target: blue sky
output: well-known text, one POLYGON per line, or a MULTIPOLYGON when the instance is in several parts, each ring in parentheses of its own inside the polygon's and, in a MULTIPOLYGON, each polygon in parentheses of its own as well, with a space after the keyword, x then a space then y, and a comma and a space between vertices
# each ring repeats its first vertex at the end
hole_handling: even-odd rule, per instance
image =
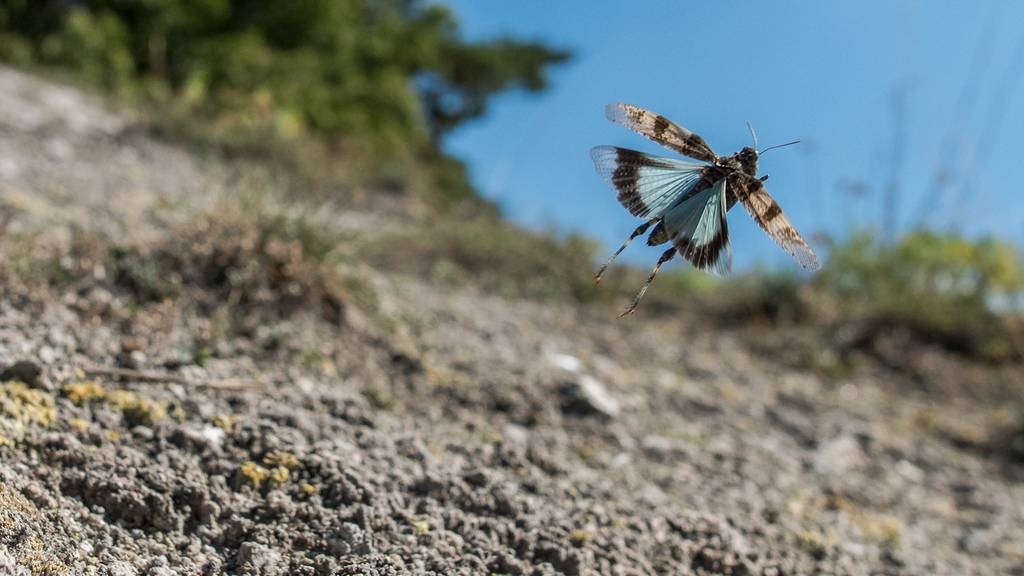
MULTIPOLYGON (((534 228, 586 233, 613 249, 638 223, 616 203, 614 195, 595 174, 587 151, 597 144, 612 144, 665 155, 673 154, 603 119, 603 106, 619 100, 650 108, 701 134, 719 154, 731 154, 751 141, 744 122, 752 122, 763 146, 801 138, 803 144, 769 153, 761 160, 761 172, 770 174, 769 189, 806 238, 820 231, 839 235, 853 227, 882 227, 884 193, 895 181, 898 192, 897 220, 902 231, 923 218, 922 206, 933 205, 929 222, 939 228, 956 227, 970 234, 996 234, 1019 243, 1024 239, 1024 194, 1020 140, 1024 130, 1024 2, 894 1, 683 2, 664 0, 630 3, 609 0, 515 1, 449 0, 468 39, 506 35, 539 40, 574 51, 573 62, 552 71, 553 89, 541 95, 507 94, 496 99, 488 116, 460 129, 449 138, 447 149, 468 162, 474 182, 514 220, 534 228)), ((737 266, 791 264, 739 208, 729 214, 737 266)), ((638 264, 652 260, 661 251, 636 245, 624 257, 638 264)))

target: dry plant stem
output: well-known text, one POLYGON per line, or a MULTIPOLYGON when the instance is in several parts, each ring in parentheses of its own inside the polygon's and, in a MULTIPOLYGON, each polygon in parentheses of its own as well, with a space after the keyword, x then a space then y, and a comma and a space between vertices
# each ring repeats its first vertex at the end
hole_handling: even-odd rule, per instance
POLYGON ((1019 359, 1024 359, 1024 317, 1019 317, 1017 318, 1006 318, 1005 322, 1007 326, 1010 339, 1016 350, 1019 359))
POLYGON ((161 382, 176 383, 188 386, 211 388, 232 391, 245 391, 263 389, 265 384, 259 380, 243 379, 203 379, 197 380, 164 373, 123 368, 92 366, 87 366, 82 369, 89 376, 104 376, 150 382, 161 382))

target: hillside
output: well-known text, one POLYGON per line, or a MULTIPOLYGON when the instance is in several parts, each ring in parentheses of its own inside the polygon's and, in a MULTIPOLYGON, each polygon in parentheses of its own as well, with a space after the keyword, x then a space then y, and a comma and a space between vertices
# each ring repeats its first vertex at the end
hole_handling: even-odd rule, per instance
POLYGON ((359 256, 362 241, 403 225, 402 215, 286 202, 274 179, 249 160, 231 160, 158 138, 138 114, 113 108, 70 87, 0 67, 0 572, 16 574, 509 574, 1024 574, 1024 478, 1016 427, 1024 381, 1020 364, 985 365, 922 344, 911 357, 879 350, 854 355, 839 369, 825 369, 831 345, 798 325, 782 328, 747 322, 721 323, 697 309, 616 321, 617 308, 605 302, 584 306, 503 297, 469 279, 386 271, 359 256))

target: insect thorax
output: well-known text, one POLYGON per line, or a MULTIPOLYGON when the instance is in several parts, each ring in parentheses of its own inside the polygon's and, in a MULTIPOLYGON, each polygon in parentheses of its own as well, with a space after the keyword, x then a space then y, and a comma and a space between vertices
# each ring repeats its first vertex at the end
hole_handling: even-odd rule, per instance
POLYGON ((751 176, 756 177, 758 168, 758 152, 754 149, 750 147, 746 147, 732 157, 737 162, 739 169, 751 176))

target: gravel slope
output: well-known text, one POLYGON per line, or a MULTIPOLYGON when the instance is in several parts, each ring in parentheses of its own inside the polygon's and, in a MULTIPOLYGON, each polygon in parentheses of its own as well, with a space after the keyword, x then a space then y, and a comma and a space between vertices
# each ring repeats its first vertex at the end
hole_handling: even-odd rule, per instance
POLYGON ((843 375, 825 375, 789 361, 780 351, 797 343, 820 355, 806 333, 709 326, 696 312, 680 318, 613 321, 615 310, 578 310, 500 299, 470 289, 443 289, 415 279, 362 271, 377 303, 370 308, 348 301, 339 317, 327 319, 314 307, 232 309, 250 328, 217 338, 223 320, 209 293, 195 286, 162 301, 139 304, 102 269, 62 282, 30 282, 11 273, 27 244, 33 258, 70 259, 69 231, 78 228, 143 243, 160 243, 181 222, 227 196, 233 168, 151 139, 135 120, 69 88, 0 67, 0 442, 0 574, 512 574, 1024 574, 1024 471, 992 447, 1024 385, 1021 369, 980 367, 925 350, 912 376, 864 357, 843 375), (172 382, 86 373, 94 365, 175 375, 172 382))

